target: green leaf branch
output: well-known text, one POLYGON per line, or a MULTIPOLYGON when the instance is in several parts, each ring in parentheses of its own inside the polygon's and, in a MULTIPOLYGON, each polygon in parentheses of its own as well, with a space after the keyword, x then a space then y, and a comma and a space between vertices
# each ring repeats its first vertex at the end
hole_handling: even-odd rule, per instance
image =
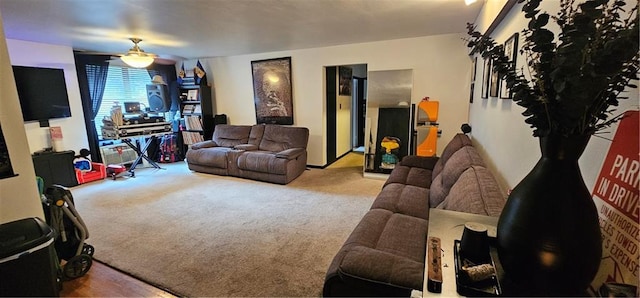
POLYGON ((471 48, 471 54, 478 54, 493 61, 494 69, 512 90, 514 102, 524 108, 525 122, 531 126, 535 137, 557 134, 566 136, 592 134, 620 120, 622 115, 613 115, 620 99, 629 99, 620 95, 628 88, 638 88, 630 82, 638 79, 640 56, 639 52, 638 5, 625 12, 626 0, 587 0, 579 4, 574 0, 560 0, 560 12, 553 16, 539 9, 542 0, 519 0, 525 17, 528 21, 527 27, 522 30, 524 41, 520 52, 526 60, 527 77, 523 69, 518 70, 505 55, 504 48, 490 37, 478 32, 473 24, 467 24, 468 33, 467 46, 471 48), (546 27, 554 21, 560 28, 558 36, 546 27))

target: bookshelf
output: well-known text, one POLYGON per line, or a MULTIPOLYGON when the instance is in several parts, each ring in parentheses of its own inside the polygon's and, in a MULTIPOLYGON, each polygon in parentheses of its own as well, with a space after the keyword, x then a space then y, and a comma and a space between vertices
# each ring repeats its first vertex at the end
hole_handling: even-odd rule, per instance
POLYGON ((179 88, 181 118, 181 131, 179 137, 185 147, 183 153, 192 144, 205 140, 211 139, 214 125, 213 120, 213 111, 212 104, 211 87, 204 85, 197 85, 186 80, 179 88))

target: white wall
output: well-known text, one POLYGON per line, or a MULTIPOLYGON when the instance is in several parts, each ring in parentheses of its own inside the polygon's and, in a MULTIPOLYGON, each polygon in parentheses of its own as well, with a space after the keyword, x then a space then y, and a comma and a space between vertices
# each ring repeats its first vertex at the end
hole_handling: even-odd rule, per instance
POLYGON ((32 217, 39 217, 45 219, 37 188, 35 174, 23 122, 22 116, 15 85, 1 18, 0 15, 0 79, 0 123, 7 146, 14 173, 19 175, 11 178, 0 179, 0 224, 23 218, 32 217))
MULTIPOLYGON (((88 148, 87 136, 85 127, 79 88, 75 66, 73 51, 71 47, 54 45, 18 40, 7 39, 8 48, 11 65, 53 68, 64 69, 67 90, 68 94, 72 118, 53 119, 49 121, 51 126, 60 126, 63 134, 62 147, 65 150, 72 150, 76 152, 83 148, 88 148)), ((50 139, 48 128, 40 127, 38 121, 30 122, 24 124, 29 144, 29 152, 34 152, 52 146, 50 139)))
MULTIPOLYGON (((525 117, 520 114, 525 110, 510 100, 495 98, 481 99, 482 60, 479 56, 474 102, 469 107, 469 120, 473 130, 471 134, 474 142, 496 176, 504 190, 512 189, 533 167, 540 157, 538 138, 532 137, 532 130, 524 121, 525 117)), ((593 137, 579 162, 587 188, 592 189, 609 147, 610 142, 598 137, 593 137)), ((500 44, 516 32, 520 32, 528 23, 521 12, 522 4, 516 4, 502 22, 493 33, 492 37, 500 44)), ((485 20, 490 18, 486 15, 495 15, 501 1, 489 1, 478 18, 479 30, 484 31, 489 25, 485 20)), ((622 102, 617 111, 621 112, 630 109, 638 109, 638 89, 630 89, 627 95, 631 98, 622 102)), ((541 4, 541 10, 546 11, 554 16, 559 9, 559 1, 546 1, 541 4)), ((606 131, 602 136, 612 138, 616 126, 606 131)), ((526 65, 523 56, 519 55, 517 59, 518 68, 526 65)), ((521 46, 523 38, 521 33, 519 43, 521 46)))
POLYGON ((308 49, 235 56, 201 59, 208 76, 212 73, 216 102, 216 112, 227 114, 230 124, 255 124, 255 110, 253 100, 251 61, 265 59, 292 56, 292 69, 294 125, 308 127, 310 131, 308 148, 310 165, 321 166, 326 165, 326 155, 324 67, 336 65, 368 64, 368 71, 402 69, 413 69, 414 79, 412 102, 416 103, 426 96, 440 101, 440 128, 444 131, 439 146, 439 151, 458 132, 461 124, 467 122, 470 61, 462 36, 458 34, 442 35, 308 49))

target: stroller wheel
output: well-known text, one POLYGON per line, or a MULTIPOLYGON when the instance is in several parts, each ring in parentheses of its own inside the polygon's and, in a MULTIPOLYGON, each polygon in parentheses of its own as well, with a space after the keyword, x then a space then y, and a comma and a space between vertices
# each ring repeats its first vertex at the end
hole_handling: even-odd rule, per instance
POLYGON ((82 254, 90 255, 88 256, 93 256, 95 250, 93 246, 89 244, 85 244, 83 245, 82 254))
POLYGON ((86 274, 90 268, 92 264, 92 260, 91 256, 84 254, 80 254, 69 259, 65 265, 64 264, 63 273, 64 277, 68 280, 74 279, 82 276, 86 274))

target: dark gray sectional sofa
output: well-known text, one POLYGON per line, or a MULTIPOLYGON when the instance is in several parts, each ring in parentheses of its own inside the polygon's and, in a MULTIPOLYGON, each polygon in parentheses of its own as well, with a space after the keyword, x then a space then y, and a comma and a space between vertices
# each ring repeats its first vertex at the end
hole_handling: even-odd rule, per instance
POLYGON ((325 280, 323 291, 323 296, 410 296, 412 289, 422 290, 425 261, 425 250, 430 208, 438 208, 471 213, 495 216, 499 215, 506 201, 506 197, 467 136, 459 133, 449 142, 439 158, 429 157, 407 156, 394 168, 371 207, 337 253, 329 267, 325 280))
POLYGON ((221 175, 239 177, 281 184, 287 184, 299 176, 305 171, 307 163, 307 146, 309 134, 308 128, 265 124, 258 125, 216 125, 212 139, 210 140, 193 144, 187 152, 186 157, 189 169, 199 172, 221 175))

